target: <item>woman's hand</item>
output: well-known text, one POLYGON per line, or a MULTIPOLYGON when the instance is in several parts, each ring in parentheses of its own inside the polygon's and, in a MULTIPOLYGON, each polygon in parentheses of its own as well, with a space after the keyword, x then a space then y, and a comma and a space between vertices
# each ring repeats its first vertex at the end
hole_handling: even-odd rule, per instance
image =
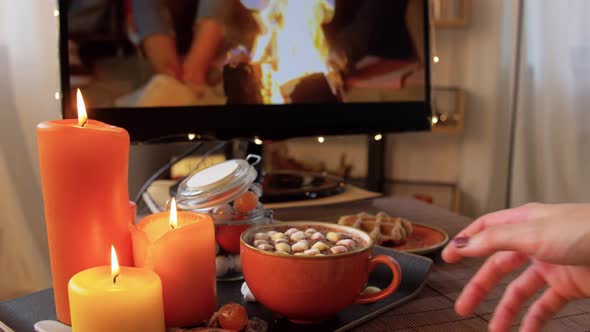
POLYGON ((522 322, 522 331, 539 331, 546 322, 570 301, 590 297, 590 216, 590 205, 562 204, 556 205, 529 204, 518 208, 501 211, 481 217, 458 234, 442 253, 443 259, 450 263, 455 263, 466 257, 479 257, 491 255, 467 285, 457 300, 455 308, 459 314, 465 316, 470 315, 491 290, 507 275, 529 262, 529 267, 508 286, 494 313, 490 326, 491 331, 508 331, 519 312, 527 301, 537 292, 548 285, 548 289, 532 304, 522 322))
POLYGON ((224 34, 223 27, 215 20, 208 18, 201 18, 195 28, 195 33, 192 44, 183 65, 183 81, 196 92, 201 91, 206 84, 207 73, 211 67, 222 43, 224 34))
POLYGON ((182 68, 180 64, 179 57, 176 47, 176 42, 174 38, 168 35, 162 34, 155 34, 147 37, 142 44, 145 54, 151 66, 154 73, 167 75, 180 80, 182 79, 182 68))

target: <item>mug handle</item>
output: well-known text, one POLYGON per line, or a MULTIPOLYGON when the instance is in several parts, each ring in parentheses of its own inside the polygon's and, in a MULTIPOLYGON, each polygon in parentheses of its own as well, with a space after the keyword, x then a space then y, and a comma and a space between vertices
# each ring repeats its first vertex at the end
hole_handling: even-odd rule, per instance
POLYGON ((393 257, 385 255, 379 255, 372 258, 369 263, 368 272, 373 271, 377 264, 383 264, 387 266, 393 273, 393 277, 389 285, 384 289, 378 292, 372 294, 368 294, 360 295, 355 301, 356 304, 365 304, 375 302, 383 299, 391 295, 399 286, 402 278, 400 265, 393 257))

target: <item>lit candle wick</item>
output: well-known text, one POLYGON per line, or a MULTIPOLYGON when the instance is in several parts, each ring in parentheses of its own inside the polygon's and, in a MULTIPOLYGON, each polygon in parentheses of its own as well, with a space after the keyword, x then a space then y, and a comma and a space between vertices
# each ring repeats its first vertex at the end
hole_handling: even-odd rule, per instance
POLYGON ((170 213, 170 217, 169 222, 171 229, 173 229, 174 230, 177 226, 177 210, 175 198, 172 198, 171 202, 170 213))
POLYGON ((119 266, 117 257, 116 252, 113 245, 111 245, 111 275, 113 278, 113 284, 116 284, 117 279, 119 276, 120 269, 119 266))
POLYGON ((80 127, 84 127, 87 124, 88 120, 85 104, 81 93, 80 89, 77 89, 77 105, 78 119, 78 123, 80 127))

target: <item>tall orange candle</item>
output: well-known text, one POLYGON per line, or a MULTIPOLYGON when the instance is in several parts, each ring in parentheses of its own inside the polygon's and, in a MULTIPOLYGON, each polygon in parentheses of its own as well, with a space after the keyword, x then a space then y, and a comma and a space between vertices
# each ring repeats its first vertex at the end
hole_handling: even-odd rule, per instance
POLYGON ((133 252, 136 266, 151 269, 158 274, 162 282, 165 318, 167 327, 185 327, 199 324, 209 319, 216 309, 216 283, 214 227, 212 218, 208 215, 186 212, 177 212, 174 203, 170 213, 160 213, 150 215, 144 218, 136 225, 131 226, 131 231, 133 242, 133 252))
POLYGON ((109 251, 112 243, 118 248, 120 265, 133 265, 130 235, 128 229, 130 222, 130 211, 128 193, 128 175, 129 135, 125 130, 86 118, 84 105, 79 93, 78 108, 79 120, 60 120, 44 122, 37 126, 37 136, 47 232, 57 316, 60 321, 67 324, 71 324, 68 300, 68 280, 77 273, 90 267, 110 265, 109 251))

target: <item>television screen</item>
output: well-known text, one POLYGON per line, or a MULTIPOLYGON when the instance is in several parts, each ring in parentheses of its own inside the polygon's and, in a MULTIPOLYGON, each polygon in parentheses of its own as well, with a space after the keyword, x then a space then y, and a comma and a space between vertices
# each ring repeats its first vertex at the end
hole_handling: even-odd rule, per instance
POLYGON ((361 132, 379 132, 429 129, 429 74, 428 17, 426 0, 120 0, 73 0, 60 2, 61 16, 62 82, 65 90, 64 117, 75 117, 76 113, 70 98, 72 92, 80 88, 92 113, 97 118, 128 127, 134 140, 144 140, 154 136, 190 132, 205 133, 220 137, 259 135, 269 137, 361 132))

